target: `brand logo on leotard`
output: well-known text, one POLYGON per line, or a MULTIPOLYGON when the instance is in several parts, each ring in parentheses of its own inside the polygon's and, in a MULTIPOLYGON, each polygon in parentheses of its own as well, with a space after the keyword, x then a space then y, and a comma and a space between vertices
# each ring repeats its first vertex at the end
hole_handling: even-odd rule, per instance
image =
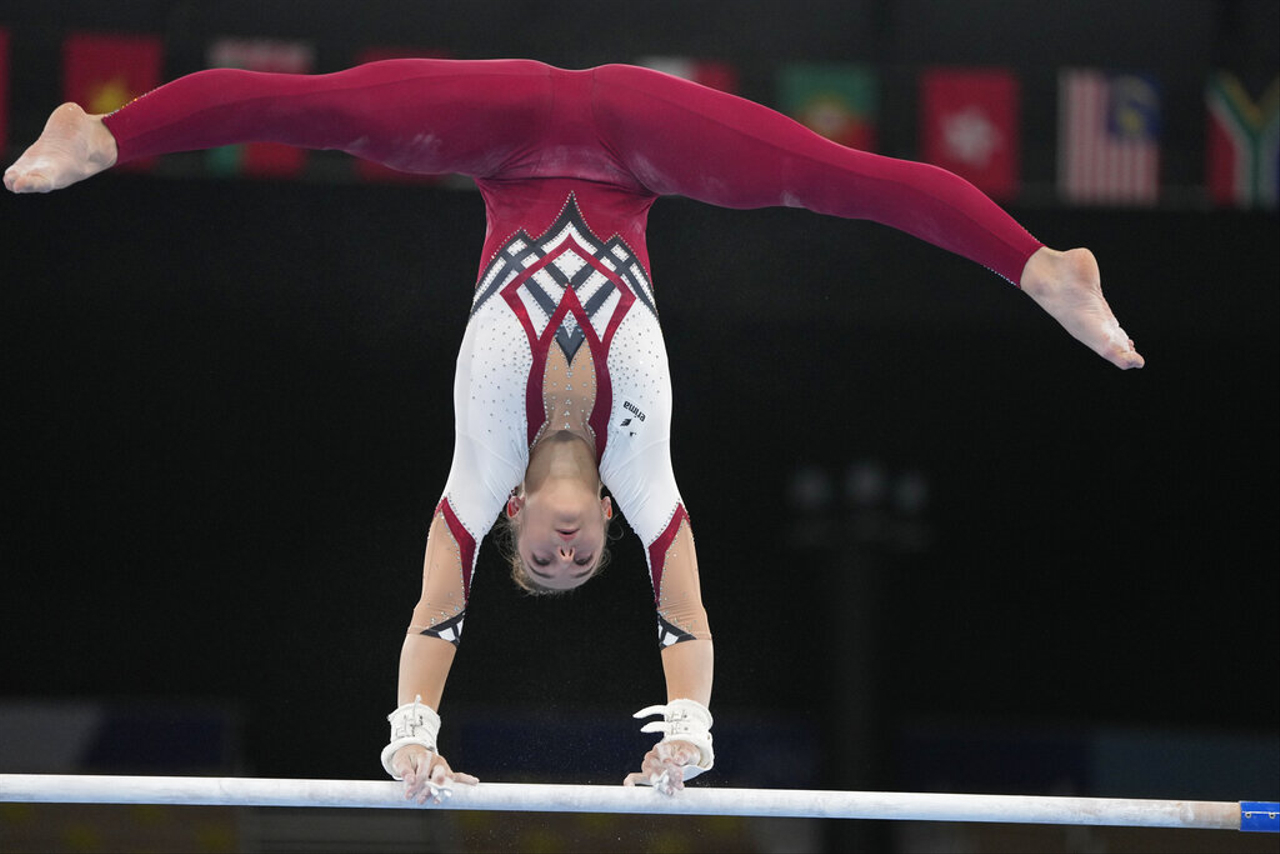
MULTIPOLYGON (((642 423, 645 419, 645 414, 629 401, 624 401, 624 408, 635 415, 642 423)), ((628 418, 628 422, 624 422, 624 424, 630 422, 628 418)))

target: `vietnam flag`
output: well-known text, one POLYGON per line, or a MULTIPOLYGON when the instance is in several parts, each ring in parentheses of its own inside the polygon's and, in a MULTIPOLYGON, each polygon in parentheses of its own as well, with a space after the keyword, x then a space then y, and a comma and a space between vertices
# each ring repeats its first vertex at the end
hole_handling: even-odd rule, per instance
POLYGON ((85 33, 76 33, 66 37, 63 50, 65 99, 77 103, 90 113, 99 114, 112 112, 159 85, 163 55, 162 41, 157 37, 108 35, 85 33))
MULTIPOLYGON (((447 176, 427 175, 396 170, 377 162, 360 158, 355 158, 355 172, 362 180, 401 183, 436 184, 447 180, 447 176)), ((428 59, 448 58, 450 54, 445 50, 385 46, 365 49, 355 57, 355 61, 357 65, 387 60, 421 58, 428 59)))
POLYGON ((981 70, 933 69, 921 76, 921 151, 924 160, 963 177, 993 198, 1010 199, 1018 193, 1020 168, 1019 103, 1019 82, 1012 72, 998 69, 981 70))
POLYGON ((785 67, 780 71, 778 81, 779 97, 782 111, 823 136, 845 146, 866 151, 874 151, 876 144, 876 125, 878 109, 878 82, 874 71, 863 66, 850 64, 799 64, 785 67))
MULTIPOLYGON (((93 33, 72 33, 63 42, 64 99, 78 104, 91 114, 103 114, 112 112, 159 85, 163 59, 163 46, 160 37, 132 35, 109 35, 93 33)), ((146 169, 154 161, 149 158, 123 164, 122 169, 146 169)))
MULTIPOLYGON (((310 43, 252 39, 252 40, 227 38, 212 42, 208 52, 208 65, 212 68, 233 68, 251 71, 278 73, 311 73, 314 60, 314 49, 310 43)), ((307 150, 279 143, 267 142, 253 142, 210 150, 207 161, 212 172, 223 174, 239 174, 265 177, 290 178, 300 175, 306 164, 307 150)))
POLYGON ((8 85, 9 53, 8 49, 9 35, 6 29, 0 28, 0 156, 7 150, 8 85))
POLYGON ((1206 154, 1207 189, 1212 202, 1219 206, 1276 208, 1280 189, 1280 77, 1274 80, 1256 103, 1235 75, 1223 72, 1212 76, 1206 90, 1208 120, 1206 154))

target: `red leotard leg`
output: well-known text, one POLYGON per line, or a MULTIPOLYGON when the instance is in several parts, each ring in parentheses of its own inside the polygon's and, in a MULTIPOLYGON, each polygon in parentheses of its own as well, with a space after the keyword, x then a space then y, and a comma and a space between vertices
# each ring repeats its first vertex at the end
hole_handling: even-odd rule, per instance
POLYGON ((594 104, 597 126, 607 143, 647 187, 661 194, 676 194, 728 208, 791 206, 842 217, 874 220, 976 261, 1017 284, 1028 258, 1043 245, 977 188, 950 172, 925 164, 893 159, 843 147, 819 136, 788 117, 752 102, 645 69, 626 66, 605 66, 597 69, 594 104))

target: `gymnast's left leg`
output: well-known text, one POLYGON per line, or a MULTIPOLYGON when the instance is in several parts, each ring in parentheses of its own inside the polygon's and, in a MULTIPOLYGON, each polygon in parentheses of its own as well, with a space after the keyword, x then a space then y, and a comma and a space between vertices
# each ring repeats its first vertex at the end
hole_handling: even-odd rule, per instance
POLYGON ((661 194, 676 194, 730 208, 789 206, 840 217, 871 220, 905 232, 986 266, 1021 288, 1074 337, 1121 369, 1142 367, 1143 360, 1103 299, 1097 262, 1087 248, 1060 252, 1047 248, 972 184, 938 167, 853 150, 827 140, 787 117, 755 103, 648 70, 622 66, 597 68, 594 117, 602 137, 649 189, 661 194))
POLYGON ((1019 282, 1019 287, 1073 336, 1104 358, 1123 369, 1144 367, 1145 361, 1135 348, 1134 343, 1120 326, 1102 294, 1099 268, 1093 253, 1081 247, 1063 253, 1042 246, 1029 258, 1019 282))

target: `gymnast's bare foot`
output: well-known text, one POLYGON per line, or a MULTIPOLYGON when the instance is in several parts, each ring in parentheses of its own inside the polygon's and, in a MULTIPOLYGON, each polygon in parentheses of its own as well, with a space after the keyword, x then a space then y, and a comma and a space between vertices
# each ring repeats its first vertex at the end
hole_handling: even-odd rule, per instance
POLYGON ((1120 326, 1102 294, 1098 264, 1092 252, 1082 248, 1061 252, 1043 246, 1028 260, 1022 275, 1021 288, 1073 336, 1101 356, 1122 369, 1143 367, 1145 360, 1136 350, 1132 341, 1120 326))
POLYGON ((40 137, 4 174, 4 186, 14 193, 45 193, 63 188, 107 169, 116 162, 117 150, 114 138, 98 116, 88 114, 76 104, 66 103, 57 108, 50 116, 40 137))

